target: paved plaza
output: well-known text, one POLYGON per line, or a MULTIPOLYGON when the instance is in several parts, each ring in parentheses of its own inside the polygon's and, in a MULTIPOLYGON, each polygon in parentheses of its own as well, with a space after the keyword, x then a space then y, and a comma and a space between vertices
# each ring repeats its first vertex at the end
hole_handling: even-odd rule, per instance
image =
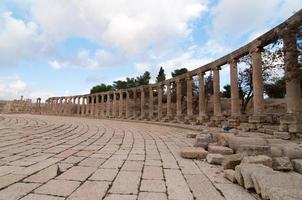
POLYGON ((18 114, 19 115, 0 115, 0 200, 7 200, 21 199, 26 200, 61 200, 65 199, 74 200, 92 200, 96 199, 115 200, 191 200, 195 199, 199 200, 206 199, 216 200, 229 199, 256 199, 238 185, 233 184, 224 178, 221 166, 210 165, 204 161, 198 160, 182 159, 179 154, 180 147, 192 146, 194 140, 186 137, 187 133, 195 133, 191 130, 143 123, 128 122, 112 120, 92 119, 72 117, 61 117, 18 114))

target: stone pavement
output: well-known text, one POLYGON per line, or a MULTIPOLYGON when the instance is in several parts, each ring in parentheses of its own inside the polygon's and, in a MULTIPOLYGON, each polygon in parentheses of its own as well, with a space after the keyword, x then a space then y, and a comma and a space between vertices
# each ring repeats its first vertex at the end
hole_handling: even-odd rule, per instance
POLYGON ((186 160, 180 157, 179 148, 186 146, 192 146, 194 139, 186 138, 187 134, 196 132, 186 129, 139 123, 70 117, 61 117, 19 114, 17 115, 0 115, 0 200, 12 200, 16 199, 29 200, 88 200, 100 199, 109 200, 201 200, 220 200, 224 199, 255 200, 255 197, 236 185, 223 178, 223 171, 221 166, 210 165, 202 160, 186 160))

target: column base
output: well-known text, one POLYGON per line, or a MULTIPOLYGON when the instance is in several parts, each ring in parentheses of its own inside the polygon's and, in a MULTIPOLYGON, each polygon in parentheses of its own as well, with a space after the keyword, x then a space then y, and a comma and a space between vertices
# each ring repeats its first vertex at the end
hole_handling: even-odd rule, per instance
POLYGON ((204 122, 208 122, 209 121, 209 117, 206 115, 202 115, 198 116, 196 120, 198 125, 199 123, 200 125, 206 123, 204 122))
POLYGON ((231 128, 235 128, 239 126, 241 121, 241 117, 239 116, 231 116, 228 120, 228 126, 231 128))
POLYGON ((221 126, 221 121, 222 123, 223 117, 221 116, 212 116, 210 120, 212 127, 213 125, 219 127, 221 126))

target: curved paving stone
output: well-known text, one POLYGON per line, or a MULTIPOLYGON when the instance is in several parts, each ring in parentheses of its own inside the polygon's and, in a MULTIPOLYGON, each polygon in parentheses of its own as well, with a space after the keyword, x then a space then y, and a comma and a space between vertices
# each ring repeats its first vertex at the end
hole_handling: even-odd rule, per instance
MULTIPOLYGON (((231 183, 223 178, 223 173, 216 173, 222 170, 221 166, 210 167, 206 162, 184 159, 180 155, 180 148, 193 145, 193 141, 186 134, 199 133, 191 130, 149 124, 71 117, 63 117, 17 114, 19 115, 0 115, 0 198, 7 200, 14 199, 88 199, 103 199, 108 200, 129 199, 133 200, 148 199, 183 200, 226 199, 223 194, 231 194, 232 190, 231 183)), ((250 197, 246 191, 242 190, 242 194, 250 197)))

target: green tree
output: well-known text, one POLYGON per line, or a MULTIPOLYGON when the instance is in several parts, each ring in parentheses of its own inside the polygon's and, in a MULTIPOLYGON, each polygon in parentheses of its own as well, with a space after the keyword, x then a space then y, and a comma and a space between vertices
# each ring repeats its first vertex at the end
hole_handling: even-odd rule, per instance
POLYGON ((188 72, 189 71, 185 68, 181 68, 179 69, 175 69, 171 74, 171 75, 173 78, 177 76, 181 75, 188 72))
POLYGON ((90 91, 91 95, 93 93, 105 92, 108 91, 113 90, 113 89, 112 85, 107 85, 103 83, 102 84, 94 86, 90 91))
POLYGON ((148 85, 151 78, 150 73, 151 72, 145 71, 143 75, 137 77, 136 80, 136 85, 139 86, 144 85, 148 85))
POLYGON ((231 96, 231 88, 230 84, 227 84, 223 86, 223 91, 221 92, 221 96, 225 98, 230 98, 231 96))
POLYGON ((159 82, 165 81, 166 79, 166 75, 164 71, 163 67, 160 67, 160 69, 156 78, 156 82, 158 83, 159 82))
POLYGON ((113 84, 113 88, 116 90, 122 89, 126 89, 127 87, 127 81, 117 80, 119 81, 114 81, 113 84))

